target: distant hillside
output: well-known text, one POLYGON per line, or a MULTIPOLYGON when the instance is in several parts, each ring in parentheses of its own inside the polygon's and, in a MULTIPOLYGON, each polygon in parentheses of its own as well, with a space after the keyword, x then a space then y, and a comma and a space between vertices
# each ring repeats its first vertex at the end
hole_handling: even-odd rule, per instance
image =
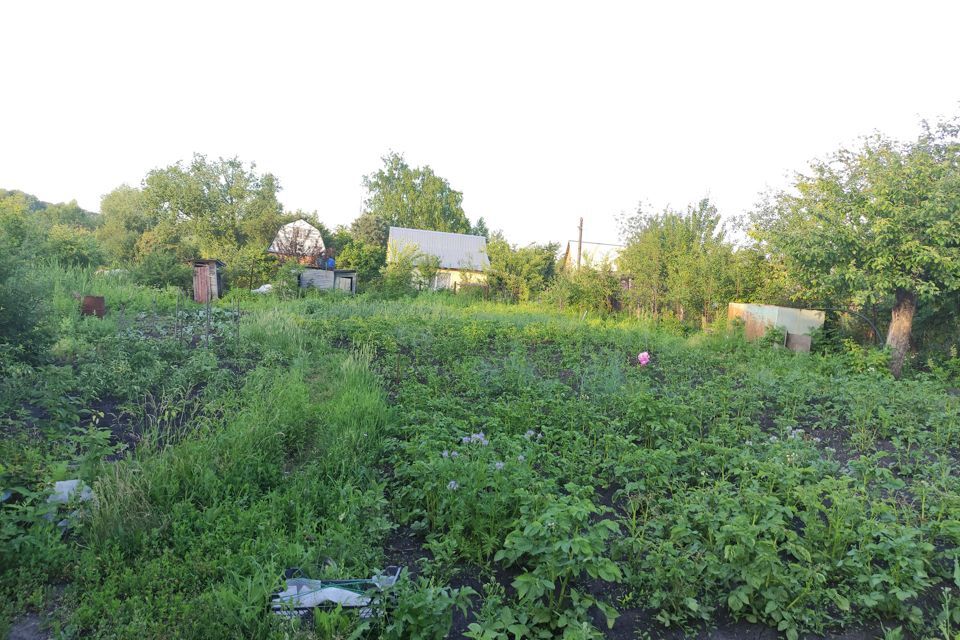
POLYGON ((83 227, 92 229, 100 225, 100 216, 95 212, 85 210, 79 206, 75 200, 65 203, 50 203, 41 200, 37 197, 19 190, 0 189, 0 215, 23 214, 31 214, 47 224, 52 225, 58 224, 83 227))

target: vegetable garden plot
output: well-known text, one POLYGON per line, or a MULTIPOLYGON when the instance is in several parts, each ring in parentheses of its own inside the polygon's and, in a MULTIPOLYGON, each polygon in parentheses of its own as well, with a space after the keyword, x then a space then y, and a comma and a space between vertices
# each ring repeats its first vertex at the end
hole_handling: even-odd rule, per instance
MULTIPOLYGON (((715 623, 756 623, 794 638, 802 632, 839 633, 843 628, 896 629, 920 635, 958 625, 951 592, 960 576, 955 570, 958 535, 957 462, 958 403, 932 381, 894 381, 875 371, 856 372, 839 357, 805 356, 751 346, 734 337, 704 335, 688 342, 632 324, 579 323, 569 317, 465 314, 435 320, 427 309, 410 331, 407 318, 378 313, 342 318, 333 327, 340 339, 375 345, 378 365, 400 415, 390 460, 393 471, 391 506, 400 525, 422 538, 431 570, 468 585, 476 572, 489 577, 464 626, 468 638, 551 637, 564 633, 595 635, 704 629, 715 623)), ((417 313, 410 305, 398 315, 417 313)))
MULTIPOLYGON (((28 525, 28 512, 4 507, 4 527, 19 526, 20 564, 4 564, 4 591, 30 583, 18 607, 36 607, 50 588, 29 580, 41 574, 49 585, 67 582, 58 619, 65 636, 114 637, 618 638, 707 636, 716 625, 730 634, 860 633, 862 637, 953 637, 959 629, 958 585, 960 400, 933 379, 896 380, 842 356, 799 355, 747 343, 735 335, 704 334, 685 339, 637 322, 591 321, 529 307, 451 304, 442 300, 380 302, 357 298, 246 303, 240 332, 214 345, 254 363, 237 384, 218 383, 217 354, 201 345, 184 357, 210 379, 206 400, 179 440, 147 445, 111 464, 96 464, 95 450, 82 468, 98 500, 65 538, 44 518, 28 525), (395 563, 407 568, 391 592, 388 615, 365 618, 347 610, 317 610, 311 625, 270 614, 270 595, 284 588, 283 568, 296 565, 318 580, 373 575, 395 563)), ((76 352, 93 346, 150 360, 150 348, 76 331, 76 352)))

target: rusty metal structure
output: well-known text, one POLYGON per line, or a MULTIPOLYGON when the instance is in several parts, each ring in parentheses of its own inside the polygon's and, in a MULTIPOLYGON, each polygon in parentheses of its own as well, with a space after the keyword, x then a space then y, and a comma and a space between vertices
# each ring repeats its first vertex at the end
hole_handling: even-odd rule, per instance
POLYGON ((105 298, 102 296, 94 296, 88 295, 82 297, 81 304, 80 306, 82 315, 94 316, 102 319, 106 313, 105 298))

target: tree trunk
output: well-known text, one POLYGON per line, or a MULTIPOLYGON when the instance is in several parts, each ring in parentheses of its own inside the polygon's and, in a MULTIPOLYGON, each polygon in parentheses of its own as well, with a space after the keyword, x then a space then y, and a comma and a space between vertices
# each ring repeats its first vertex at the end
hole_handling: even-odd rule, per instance
POLYGON ((917 299, 915 292, 899 289, 896 292, 896 300, 893 310, 887 337, 886 344, 891 351, 890 369, 895 378, 900 378, 904 361, 910 346, 910 340, 917 299))

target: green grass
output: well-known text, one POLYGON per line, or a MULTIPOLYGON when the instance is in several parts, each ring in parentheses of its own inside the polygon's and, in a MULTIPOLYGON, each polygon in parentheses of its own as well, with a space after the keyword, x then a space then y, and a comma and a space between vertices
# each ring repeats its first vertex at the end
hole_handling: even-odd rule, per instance
POLYGON ((687 633, 725 619, 766 624, 790 638, 860 626, 918 637, 952 637, 960 630, 960 610, 947 588, 958 588, 960 403, 941 376, 890 379, 873 352, 801 355, 749 343, 716 327, 688 338, 636 319, 560 313, 534 305, 503 306, 436 295, 395 301, 322 295, 286 302, 269 297, 243 299, 239 331, 228 300, 215 313, 208 345, 201 308, 189 303, 174 321, 175 297, 148 292, 92 274, 66 272, 55 288, 60 331, 49 364, 20 366, 0 386, 4 486, 22 486, 22 498, 1 510, 4 616, 49 605, 50 585, 67 584, 55 622, 64 637, 446 637, 455 608, 468 611, 457 632, 473 638, 601 638, 615 619, 619 634, 687 633), (312 630, 267 614, 265 603, 289 566, 316 577, 361 577, 397 561, 421 574, 400 586, 393 616, 366 622, 343 612, 322 615, 312 630), (50 480, 79 475, 88 479, 98 497, 65 538, 43 518, 43 488, 50 480), (111 463, 102 460, 112 449, 90 414, 107 400, 143 432, 135 448, 111 463), (128 318, 80 319, 67 297, 79 285, 125 302, 128 318), (654 356, 647 368, 634 364, 642 349, 654 356))

